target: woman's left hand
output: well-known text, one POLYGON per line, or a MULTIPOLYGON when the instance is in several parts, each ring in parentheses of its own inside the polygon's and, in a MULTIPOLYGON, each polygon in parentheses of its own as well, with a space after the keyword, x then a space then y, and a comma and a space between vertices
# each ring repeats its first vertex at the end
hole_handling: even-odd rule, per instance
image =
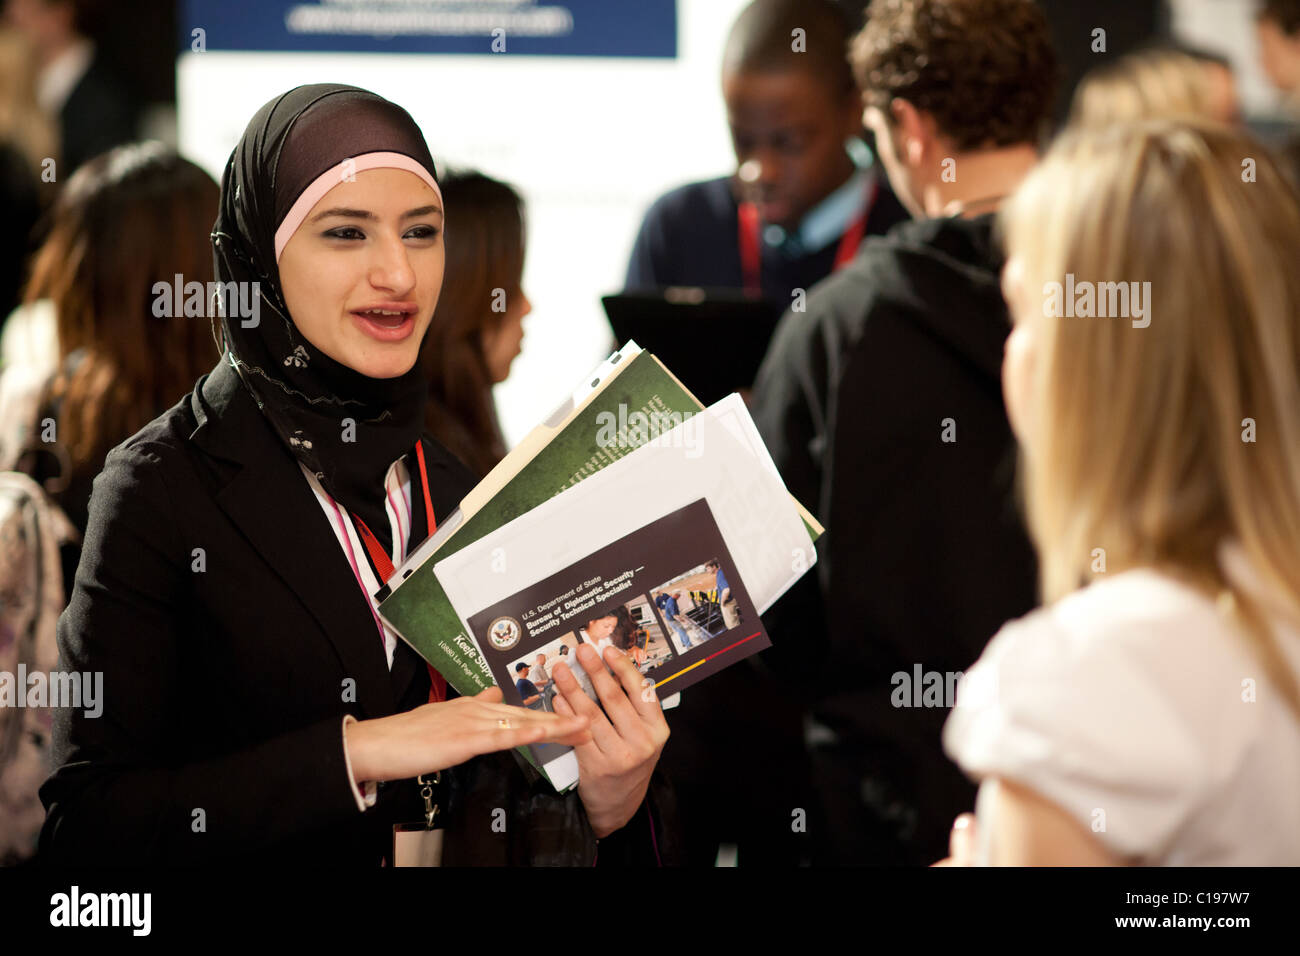
POLYGON ((602 838, 624 826, 634 815, 644 799, 655 766, 670 732, 651 682, 640 674, 627 654, 608 646, 603 657, 613 674, 602 664, 601 656, 586 642, 577 649, 578 660, 589 676, 605 711, 589 698, 566 664, 557 665, 553 674, 559 690, 552 704, 558 714, 588 716, 591 741, 574 747, 579 763, 580 779, 578 791, 597 839, 602 838))

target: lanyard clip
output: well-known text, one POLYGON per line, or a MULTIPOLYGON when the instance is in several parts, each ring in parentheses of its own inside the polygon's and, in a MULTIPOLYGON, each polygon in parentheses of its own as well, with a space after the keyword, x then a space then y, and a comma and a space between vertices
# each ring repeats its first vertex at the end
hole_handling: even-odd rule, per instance
POLYGON ((440 783, 441 776, 440 772, 435 772, 431 780, 426 780, 424 775, 417 776, 416 781, 421 786, 420 793, 424 803, 426 829, 430 830, 434 829, 434 825, 439 809, 433 798, 434 786, 440 783))

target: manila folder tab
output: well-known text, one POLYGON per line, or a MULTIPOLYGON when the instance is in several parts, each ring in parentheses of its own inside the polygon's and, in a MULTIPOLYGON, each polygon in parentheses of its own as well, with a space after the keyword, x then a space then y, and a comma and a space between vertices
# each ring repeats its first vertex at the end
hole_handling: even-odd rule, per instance
POLYGON ((635 343, 630 341, 592 372, 572 395, 543 422, 536 426, 515 447, 478 485, 462 499, 460 507, 467 520, 489 501, 535 458, 538 453, 574 418, 624 370, 641 350, 635 343))

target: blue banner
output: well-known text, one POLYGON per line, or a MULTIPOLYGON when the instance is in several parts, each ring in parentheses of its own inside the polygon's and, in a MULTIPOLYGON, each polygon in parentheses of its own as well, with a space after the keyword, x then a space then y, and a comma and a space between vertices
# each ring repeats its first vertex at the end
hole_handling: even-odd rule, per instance
POLYGON ((676 0, 374 0, 184 0, 179 27, 181 50, 401 53, 506 54, 553 56, 674 58, 677 52, 676 0))

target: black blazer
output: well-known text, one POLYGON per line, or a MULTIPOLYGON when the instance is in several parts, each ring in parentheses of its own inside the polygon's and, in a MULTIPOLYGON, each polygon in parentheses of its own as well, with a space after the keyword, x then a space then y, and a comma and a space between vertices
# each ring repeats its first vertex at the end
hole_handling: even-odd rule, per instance
POLYGON ((104 65, 101 54, 97 51, 88 68, 71 91, 60 111, 59 120, 62 153, 61 182, 87 161, 114 147, 136 139, 136 121, 130 96, 104 65))
MULTIPOLYGON (((96 719, 66 708, 55 711, 55 772, 40 791, 48 813, 39 848, 43 860, 102 863, 248 861, 290 864, 377 865, 390 848, 392 824, 421 820, 421 803, 413 780, 381 784, 376 807, 360 813, 347 778, 341 727, 345 713, 364 719, 394 714, 427 701, 429 677, 419 657, 400 641, 391 673, 368 605, 305 478, 231 368, 223 362, 180 403, 109 454, 94 487, 86 538, 70 604, 58 623, 62 670, 103 673, 103 714, 96 719), (355 702, 343 700, 347 679, 355 681, 355 702)), ((591 864, 598 849, 576 793, 560 798, 510 754, 495 754, 447 771, 445 863, 591 864)), ((425 438, 426 457, 435 515, 448 515, 474 482, 469 472, 440 445, 425 438)), ((599 844, 601 863, 654 861, 652 798, 628 827, 599 844)))

